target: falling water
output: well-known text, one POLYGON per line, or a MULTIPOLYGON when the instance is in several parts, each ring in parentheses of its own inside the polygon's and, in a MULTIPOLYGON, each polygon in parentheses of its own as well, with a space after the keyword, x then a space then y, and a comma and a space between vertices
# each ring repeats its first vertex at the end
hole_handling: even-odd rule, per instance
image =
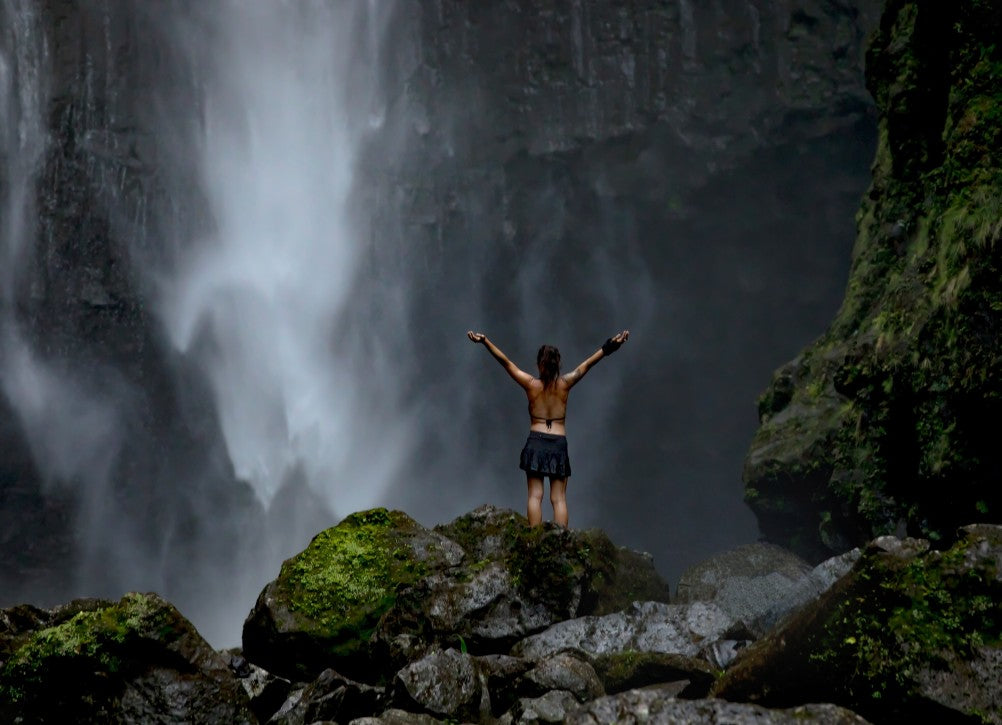
POLYGON ((4 334, 12 334, 12 313, 17 269, 34 228, 30 221, 32 217, 35 174, 46 143, 46 134, 42 121, 42 106, 46 93, 44 82, 44 69, 46 50, 30 0, 4 0, 0 6, 0 117, 0 156, 3 160, 0 212, 0 270, 2 282, 4 334))
POLYGON ((389 14, 390 4, 336 3, 257 3, 219 2, 202 9, 183 31, 194 57, 207 59, 202 136, 196 141, 201 179, 211 207, 212 231, 185 247, 177 272, 163 283, 163 315, 172 342, 179 350, 196 358, 211 382, 228 450, 238 475, 249 482, 266 505, 293 471, 298 471, 342 513, 376 503, 395 464, 394 455, 364 460, 366 486, 337 486, 360 463, 356 454, 369 417, 350 374, 336 329, 350 294, 362 233, 348 206, 360 140, 380 124, 383 111, 375 72, 381 29, 389 14))

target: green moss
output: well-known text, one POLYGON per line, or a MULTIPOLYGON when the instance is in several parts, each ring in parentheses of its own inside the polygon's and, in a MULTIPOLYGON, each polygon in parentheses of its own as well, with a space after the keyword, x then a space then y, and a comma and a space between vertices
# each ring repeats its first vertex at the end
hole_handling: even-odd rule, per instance
POLYGON ((278 580, 279 589, 287 599, 291 610, 304 616, 303 625, 310 631, 339 638, 366 637, 380 616, 393 605, 398 588, 415 581, 425 573, 425 565, 416 559, 414 553, 399 534, 413 527, 414 523, 402 513, 376 509, 352 514, 336 526, 317 535, 305 550, 284 564, 278 580))
POLYGON ((825 621, 820 642, 810 660, 826 667, 834 666, 846 676, 848 689, 857 697, 878 699, 888 695, 905 696, 915 687, 918 674, 926 669, 944 667, 947 663, 970 658, 975 648, 985 645, 999 646, 1002 635, 1002 617, 996 603, 1002 595, 1002 588, 992 558, 970 562, 971 548, 962 542, 944 553, 934 552, 903 564, 891 558, 872 560, 853 596, 841 602, 825 621))
POLYGON ((144 594, 132 593, 126 595, 120 602, 91 611, 81 611, 65 622, 35 632, 13 653, 0 670, 0 700, 16 703, 26 696, 26 692, 42 687, 53 670, 65 670, 75 662, 85 662, 84 669, 89 672, 102 672, 113 675, 129 668, 131 648, 137 639, 152 637, 168 643, 177 637, 174 618, 161 600, 144 594))
POLYGON ((858 544, 903 519, 916 535, 949 537, 968 517, 979 500, 990 510, 999 510, 997 444, 981 431, 981 421, 1002 415, 1002 275, 996 246, 1002 234, 1002 45, 996 42, 1002 23, 1000 6, 976 2, 950 5, 892 2, 868 55, 868 83, 881 110, 872 185, 857 214, 857 237, 844 301, 828 332, 802 353, 796 377, 778 375, 760 401, 761 428, 755 438, 745 483, 759 495, 746 497, 761 519, 788 510, 787 531, 791 539, 814 527, 794 520, 810 508, 817 528, 840 529, 845 541, 858 544), (830 416, 822 404, 836 395, 841 413, 830 416), (940 492, 947 485, 952 499, 944 506, 940 492), (820 520, 820 511, 833 512, 830 522, 820 520), (815 466, 805 459, 808 454, 820 457, 815 466), (773 425, 782 411, 782 426, 773 425))

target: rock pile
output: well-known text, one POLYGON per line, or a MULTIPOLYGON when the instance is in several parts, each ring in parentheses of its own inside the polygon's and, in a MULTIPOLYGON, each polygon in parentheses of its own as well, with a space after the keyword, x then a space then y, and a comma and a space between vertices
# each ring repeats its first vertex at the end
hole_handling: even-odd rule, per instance
POLYGON ((6 722, 93 722, 267 723, 277 725, 335 722, 362 725, 417 723, 796 722, 845 723, 880 722, 933 710, 948 720, 1002 721, 997 685, 1000 676, 1002 527, 979 525, 965 528, 963 541, 945 552, 930 551, 928 542, 887 537, 814 568, 773 545, 748 545, 720 555, 685 572, 675 602, 648 556, 617 547, 600 530, 572 531, 549 525, 533 528, 516 512, 486 506, 429 530, 401 512, 378 509, 356 513, 317 535, 307 548, 284 563, 245 621, 243 647, 217 653, 173 606, 154 594, 129 594, 118 602, 82 600, 48 611, 26 606, 0 611, 0 717, 6 722))

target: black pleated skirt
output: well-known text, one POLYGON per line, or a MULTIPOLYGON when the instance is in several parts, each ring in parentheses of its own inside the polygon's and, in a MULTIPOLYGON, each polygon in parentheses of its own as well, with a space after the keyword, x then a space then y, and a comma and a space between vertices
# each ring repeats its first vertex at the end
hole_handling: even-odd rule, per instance
POLYGON ((565 478, 571 475, 566 436, 530 431, 528 438, 520 456, 520 468, 529 473, 556 478, 565 478))

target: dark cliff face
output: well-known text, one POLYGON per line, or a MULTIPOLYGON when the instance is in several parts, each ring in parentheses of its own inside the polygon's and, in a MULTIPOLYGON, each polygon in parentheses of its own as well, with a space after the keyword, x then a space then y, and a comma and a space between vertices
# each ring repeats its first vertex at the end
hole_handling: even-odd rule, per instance
POLYGON ((933 4, 890 2, 868 53, 868 83, 880 110, 879 141, 871 186, 857 217, 858 233, 845 301, 825 335, 779 372, 760 401, 761 424, 745 464, 746 495, 768 537, 816 557, 899 527, 924 537, 951 539, 958 526, 972 521, 998 521, 1001 502, 998 483, 1002 468, 993 424, 1000 412, 1000 300, 998 243, 1002 176, 999 171, 1002 58, 996 40, 1002 27, 1002 9, 991 3, 933 4))
POLYGON ((158 109, 151 101, 151 87, 196 96, 149 17, 120 2, 91 5, 51 1, 26 8, 8 3, 0 11, 7 32, 4 50, 16 57, 19 43, 37 44, 42 49, 38 68, 20 58, 17 92, 38 94, 45 100, 37 119, 24 106, 11 108, 13 124, 41 126, 40 162, 32 179, 5 178, 9 188, 23 182, 34 186, 30 239, 3 239, 5 253, 20 243, 21 253, 4 258, 12 264, 2 317, 4 374, 14 381, 6 391, 16 404, 3 401, 4 425, 0 427, 0 505, 9 524, 0 559, 4 601, 50 603, 81 593, 110 593, 145 587, 169 592, 192 612, 229 595, 232 577, 213 578, 240 558, 233 553, 259 551, 249 533, 260 527, 263 513, 248 487, 234 478, 203 379, 165 345, 150 303, 151 292, 135 269, 170 255, 162 215, 183 206, 185 218, 200 221, 198 196, 163 198, 167 177, 179 171, 176 160, 166 162, 163 143, 153 142, 158 109), (28 26, 32 20, 39 34, 16 36, 28 26), (216 511, 209 521, 202 514, 207 500, 216 511))
MULTIPOLYGON (((671 572, 723 545, 755 538, 755 525, 737 496, 740 463, 755 428, 752 401, 784 351, 791 353, 822 331, 842 296, 856 208, 873 150, 872 101, 862 82, 864 41, 879 16, 879 3, 530 3, 479 5, 446 2, 407 6, 419 35, 399 39, 399 110, 388 117, 384 138, 405 139, 397 156, 371 155, 371 168, 392 178, 372 203, 388 217, 398 213, 401 228, 384 227, 373 247, 374 269, 421 271, 389 275, 405 289, 415 349, 444 349, 444 357, 418 353, 411 395, 426 425, 417 447, 436 489, 460 501, 471 477, 505 505, 521 506, 522 487, 512 464, 523 409, 510 383, 455 334, 479 325, 527 370, 540 343, 558 344, 566 366, 575 365, 618 328, 632 327, 631 343, 575 390, 571 414, 571 454, 580 464, 571 499, 573 525, 600 524, 654 555, 671 572), (469 406, 428 404, 429 394, 454 402, 456 383, 483 387, 469 406)), ((432 518, 422 487, 407 479, 395 503, 432 518)))
MULTIPOLYGON (((461 332, 480 324, 525 367, 540 342, 553 338, 573 365, 623 325, 637 337, 575 394, 575 443, 579 470, 574 526, 600 523, 627 545, 654 551, 659 564, 680 569, 709 551, 754 537, 754 523, 739 499, 738 466, 755 421, 736 415, 785 351, 791 352, 821 330, 840 300, 852 210, 856 207, 873 139, 872 103, 862 84, 863 43, 876 20, 878 4, 828 1, 698 3, 402 3, 397 5, 380 71, 392 102, 358 163, 353 200, 368 232, 351 307, 338 322, 361 395, 380 399, 366 336, 389 339, 400 361, 382 364, 405 384, 402 418, 420 421, 406 479, 393 503, 433 522, 444 516, 441 501, 492 500, 521 507, 522 484, 512 464, 522 412, 506 382, 467 346, 461 332), (478 396, 455 396, 456 377, 479 386, 478 396)), ((10 525, 5 542, 33 542, 30 558, 6 544, 0 554, 9 598, 33 597, 69 569, 85 549, 108 588, 160 588, 187 612, 208 579, 224 598, 229 584, 211 573, 235 567, 234 550, 256 558, 263 516, 248 487, 234 479, 208 383, 167 341, 154 312, 150 270, 170 272, 177 247, 213 225, 190 147, 197 141, 204 110, 197 55, 184 54, 166 30, 159 10, 116 0, 97 5, 48 0, 37 7, 45 42, 46 105, 40 121, 48 137, 34 182, 38 226, 14 285, 10 316, 39 360, 115 422, 95 445, 110 454, 109 488, 89 502, 67 481, 49 480, 22 411, 4 409, 1 506, 10 525), (148 584, 133 584, 129 561, 147 569, 148 584), (111 502, 106 519, 87 519, 97 501, 111 502)))

